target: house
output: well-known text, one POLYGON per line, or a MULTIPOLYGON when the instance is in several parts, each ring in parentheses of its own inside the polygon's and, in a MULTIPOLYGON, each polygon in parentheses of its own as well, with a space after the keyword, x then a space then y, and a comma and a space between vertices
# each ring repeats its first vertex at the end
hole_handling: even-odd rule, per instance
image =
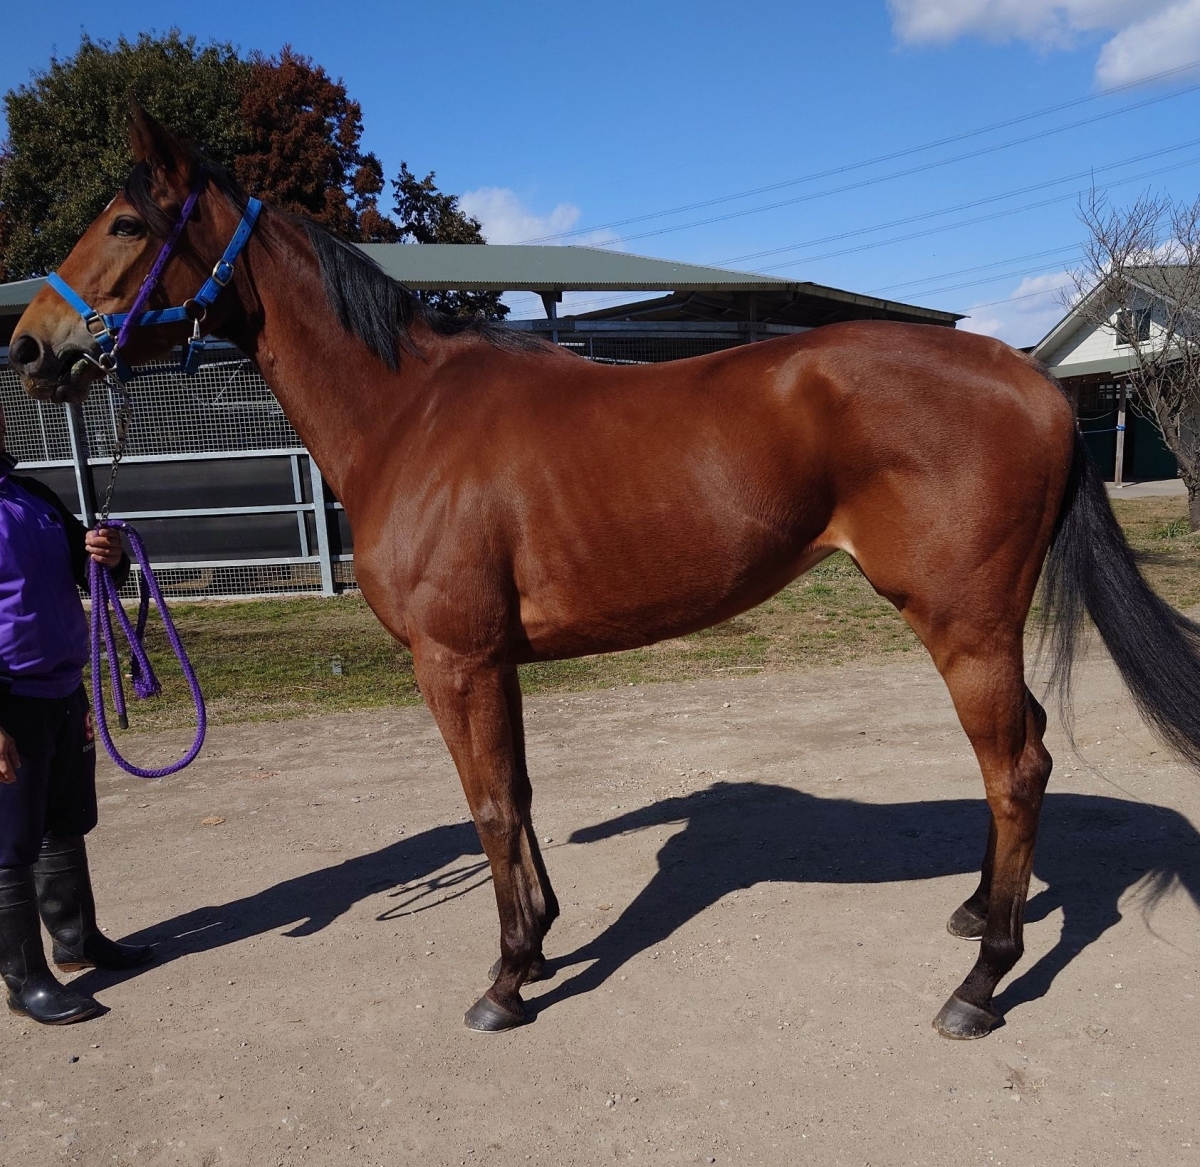
POLYGON ((1130 268, 1126 274, 1136 290, 1131 306, 1102 305, 1103 286, 1082 298, 1031 351, 1064 386, 1074 403, 1085 440, 1106 478, 1118 484, 1177 477, 1176 460, 1163 440, 1161 431, 1132 398, 1129 375, 1137 362, 1135 343, 1153 343, 1153 336, 1164 328, 1169 303, 1188 277, 1185 268, 1162 265, 1130 268))

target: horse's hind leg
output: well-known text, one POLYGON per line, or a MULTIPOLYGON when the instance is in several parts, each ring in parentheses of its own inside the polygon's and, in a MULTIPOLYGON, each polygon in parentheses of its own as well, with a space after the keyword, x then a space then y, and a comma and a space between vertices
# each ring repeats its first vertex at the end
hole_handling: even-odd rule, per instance
MULTIPOLYGON (((981 868, 980 882, 972 895, 952 913, 947 923, 947 930, 956 937, 976 941, 981 940, 986 929, 997 840, 997 824, 993 814, 990 818, 987 842, 981 868)), ((1039 737, 1045 733, 1046 716, 1041 706, 1027 689, 1027 700, 1031 703, 1038 726, 1039 737)))
POLYGON ((531 792, 525 764, 516 679, 501 668, 437 653, 431 661, 422 653, 414 654, 419 684, 456 764, 491 869, 501 926, 501 959, 492 987, 468 1012, 465 1019, 469 1028, 490 1031, 512 1028, 524 1020, 520 988, 541 960, 542 938, 558 910, 534 837, 530 816, 531 792))
POLYGON ((996 985, 1014 966, 1023 952, 1023 920, 1041 803, 1052 765, 1042 740, 1046 722, 1045 713, 1024 684, 1020 635, 1015 635, 1006 649, 967 653, 943 652, 934 654, 981 767, 992 821, 980 888, 952 920, 965 911, 983 913, 982 944, 976 963, 935 1019, 934 1025, 945 1037, 972 1038, 983 1036, 1000 1022, 991 1004, 996 985))

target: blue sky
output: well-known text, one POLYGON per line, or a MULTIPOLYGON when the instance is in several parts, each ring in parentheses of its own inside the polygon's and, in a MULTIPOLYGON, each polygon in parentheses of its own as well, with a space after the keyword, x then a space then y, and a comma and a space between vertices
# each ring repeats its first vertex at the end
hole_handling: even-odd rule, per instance
MULTIPOLYGON (((390 177, 404 158, 415 171, 435 170, 442 188, 460 194, 493 242, 518 242, 576 230, 558 241, 613 246, 641 254, 755 270, 971 313, 964 325, 1025 345, 1038 339, 1061 313, 1056 292, 1082 240, 1074 202, 1093 177, 1120 204, 1149 188, 1191 200, 1200 194, 1200 70, 1153 76, 1200 61, 1200 0, 847 0, 837 5, 810 3, 530 3, 229 3, 223 0, 169 9, 141 0, 40 5, 4 0, 0 88, 7 90, 77 47, 82 30, 102 39, 179 25, 184 32, 273 53, 287 41, 340 77, 364 108, 365 146, 379 154, 390 177), (863 162, 967 133, 973 136, 862 167, 863 162)), ((514 297, 517 315, 541 314, 535 298, 514 297)))

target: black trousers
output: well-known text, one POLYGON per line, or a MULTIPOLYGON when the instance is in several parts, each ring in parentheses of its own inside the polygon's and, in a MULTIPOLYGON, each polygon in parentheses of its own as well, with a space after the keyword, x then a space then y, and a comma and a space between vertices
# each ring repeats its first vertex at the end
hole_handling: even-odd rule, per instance
POLYGON ((98 821, 95 779, 95 744, 87 693, 82 685, 67 698, 51 699, 0 695, 0 725, 15 741, 20 760, 16 783, 0 785, 0 868, 31 864, 37 859, 44 836, 81 836, 92 830, 98 821))

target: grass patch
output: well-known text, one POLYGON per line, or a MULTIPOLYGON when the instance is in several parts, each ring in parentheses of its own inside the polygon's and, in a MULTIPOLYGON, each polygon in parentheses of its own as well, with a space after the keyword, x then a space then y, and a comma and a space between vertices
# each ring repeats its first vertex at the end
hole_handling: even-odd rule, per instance
MULTIPOLYGON (((345 596, 329 599, 285 599, 250 602, 178 604, 171 611, 206 692, 212 724, 264 720, 420 702, 410 654, 383 630, 361 597, 345 596)), ((756 609, 696 634, 628 652, 530 665, 522 669, 522 686, 528 694, 594 689, 637 683, 735 676, 836 665, 920 649, 915 637, 891 605, 877 596, 848 557, 838 552, 756 609)), ((1114 507, 1132 545, 1158 557, 1145 571, 1153 586, 1177 608, 1200 604, 1200 537, 1187 531, 1185 498, 1118 500, 1114 507)), ((132 703, 133 732, 190 725, 190 697, 154 617, 147 644, 165 689, 161 697, 132 703)))

